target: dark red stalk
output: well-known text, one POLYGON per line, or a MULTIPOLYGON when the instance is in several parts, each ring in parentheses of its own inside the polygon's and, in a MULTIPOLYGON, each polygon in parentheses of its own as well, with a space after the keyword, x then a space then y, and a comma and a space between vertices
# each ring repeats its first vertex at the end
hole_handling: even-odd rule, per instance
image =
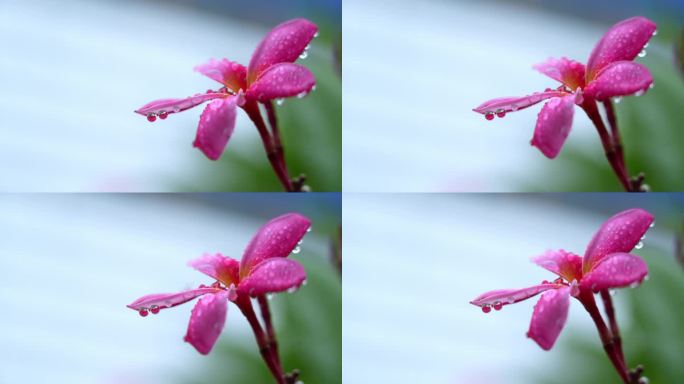
POLYGON ((613 141, 613 145, 617 153, 619 159, 623 168, 627 171, 624 155, 623 148, 615 114, 612 101, 611 100, 607 100, 603 102, 607 117, 610 128, 613 141))
POLYGON ((619 330, 612 301, 612 298, 607 290, 602 290, 600 293, 602 299, 604 303, 604 310, 609 321, 609 324, 612 335, 612 339, 615 345, 620 358, 622 361, 624 366, 627 367, 628 366, 625 360, 624 355, 622 348, 621 339, 619 330))
POLYGON ((260 308, 260 310, 264 323, 266 329, 269 346, 278 365, 281 366, 280 358, 279 357, 277 340, 273 326, 271 318, 270 310, 268 301, 265 296, 260 296, 257 298, 260 308))
POLYGON ((286 162, 284 155, 284 151, 281 140, 277 121, 277 117, 272 103, 273 102, 269 101, 263 104, 267 112, 268 121, 272 131, 275 148, 280 160, 284 167, 287 172, 286 162))

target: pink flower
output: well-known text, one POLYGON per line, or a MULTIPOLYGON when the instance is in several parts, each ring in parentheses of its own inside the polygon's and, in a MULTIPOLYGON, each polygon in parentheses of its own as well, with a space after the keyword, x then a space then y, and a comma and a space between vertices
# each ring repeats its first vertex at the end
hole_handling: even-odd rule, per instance
POLYGON ((145 116, 151 123, 158 117, 163 120, 170 114, 181 112, 211 100, 202 113, 199 122, 196 138, 193 145, 201 150, 212 161, 220 158, 234 129, 237 112, 236 107, 242 107, 253 121, 259 113, 258 104, 295 96, 302 97, 310 92, 316 84, 315 76, 305 67, 292 63, 305 54, 310 42, 317 34, 317 26, 306 19, 294 19, 278 25, 263 39, 254 52, 247 67, 226 59, 212 60, 193 69, 224 85, 217 91, 210 90, 205 93, 179 99, 162 99, 153 101, 139 108, 135 112, 145 116))
POLYGON ((198 352, 205 355, 209 353, 222 331, 226 317, 228 301, 234 302, 243 312, 252 311, 249 299, 272 293, 297 290, 306 280, 306 272, 300 263, 286 258, 293 252, 297 252, 302 239, 309 230, 311 222, 305 217, 295 213, 289 213, 271 220, 261 228, 249 243, 240 262, 231 258, 220 254, 203 256, 189 262, 190 266, 216 280, 213 284, 176 293, 168 293, 145 295, 127 306, 137 311, 142 316, 147 316, 149 312, 156 314, 161 310, 183 304, 198 297, 202 296, 192 311, 186 335, 184 339, 195 347, 198 352))
POLYGON ((644 66, 631 60, 638 56, 642 56, 650 38, 656 33, 656 24, 643 17, 634 17, 615 24, 601 39, 591 53, 586 66, 579 62, 563 57, 559 59, 549 58, 546 62, 535 65, 535 69, 555 80, 559 81, 562 85, 555 89, 548 88, 544 91, 521 97, 507 97, 490 100, 472 110, 483 115, 490 121, 496 116, 503 117, 509 112, 521 110, 548 99, 538 116, 531 144, 537 147, 547 157, 553 159, 558 155, 571 129, 575 105, 581 106, 590 116, 594 117, 591 107, 597 101, 604 101, 614 97, 644 94, 651 86, 653 81, 649 70, 644 66))
POLYGON ((589 300, 593 304, 593 293, 609 289, 639 285, 647 275, 648 271, 646 264, 640 257, 629 253, 641 240, 653 222, 653 215, 641 209, 631 209, 617 214, 606 221, 594 236, 586 249, 584 257, 563 250, 549 251, 531 260, 538 265, 560 276, 552 282, 544 281, 540 284, 521 289, 498 290, 487 292, 472 300, 471 304, 481 307, 483 312, 488 313, 493 309, 499 310, 504 306, 522 301, 543 292, 534 309, 527 336, 531 338, 544 350, 551 350, 567 319, 570 297, 574 297, 587 307, 589 300))

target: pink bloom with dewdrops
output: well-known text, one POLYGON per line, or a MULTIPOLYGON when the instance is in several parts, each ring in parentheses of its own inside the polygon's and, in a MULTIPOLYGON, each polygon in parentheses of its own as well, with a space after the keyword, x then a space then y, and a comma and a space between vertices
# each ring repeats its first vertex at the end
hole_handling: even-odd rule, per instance
POLYGON ((319 31, 314 23, 304 19, 294 19, 276 26, 261 42, 255 50, 247 67, 227 59, 213 60, 193 68, 198 72, 222 84, 220 89, 184 98, 175 98, 155 100, 139 108, 135 112, 146 117, 148 121, 153 122, 158 118, 165 119, 171 114, 181 112, 210 101, 200 116, 197 133, 193 145, 198 148, 211 160, 218 160, 223 152, 234 130, 238 107, 242 108, 249 114, 258 113, 258 104, 295 96, 302 97, 309 93, 315 86, 316 80, 313 74, 305 67, 293 63, 300 57, 306 57, 309 44, 319 31))
POLYGON ((211 351, 224 326, 229 300, 239 306, 244 305, 244 301, 267 294, 295 290, 305 283, 306 273, 300 262, 286 258, 292 253, 297 253, 303 237, 310 229, 311 223, 309 219, 299 214, 289 213, 273 219, 259 229, 248 245, 240 261, 219 254, 203 256, 188 263, 192 267, 215 280, 210 286, 201 285, 197 288, 174 293, 151 294, 141 297, 127 306, 145 317, 150 313, 157 314, 162 310, 180 305, 201 296, 192 311, 186 335, 184 340, 192 345, 199 352, 206 355, 211 351))
POLYGON ((649 70, 643 65, 632 61, 638 56, 643 56, 649 41, 656 32, 656 24, 645 17, 634 17, 615 24, 601 39, 594 48, 590 55, 586 65, 564 57, 559 59, 551 58, 545 62, 535 65, 533 68, 561 83, 559 87, 521 97, 506 97, 489 100, 472 110, 484 115, 487 120, 492 120, 495 116, 504 117, 507 113, 521 110, 548 99, 538 116, 531 144, 539 149, 547 158, 555 158, 560 151, 571 129, 575 104, 587 110, 588 104, 624 96, 644 94, 652 85, 653 80, 649 70))
POLYGON ((479 307, 487 314, 493 309, 498 311, 504 306, 522 301, 542 293, 534 309, 527 336, 531 338, 544 350, 551 349, 565 324, 569 308, 570 298, 574 297, 584 304, 587 299, 593 300, 592 294, 604 290, 638 285, 646 278, 648 271, 647 265, 640 257, 629 253, 632 249, 640 247, 641 240, 653 223, 653 216, 644 209, 631 209, 617 214, 606 221, 593 237, 585 252, 584 257, 563 250, 549 251, 542 255, 532 258, 533 262, 559 276, 557 279, 522 289, 509 289, 489 291, 473 299, 470 303, 479 307))

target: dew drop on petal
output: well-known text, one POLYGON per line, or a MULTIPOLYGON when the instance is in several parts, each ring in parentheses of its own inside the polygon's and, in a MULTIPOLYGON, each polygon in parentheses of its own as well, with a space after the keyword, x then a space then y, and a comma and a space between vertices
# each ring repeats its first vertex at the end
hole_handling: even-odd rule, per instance
POLYGON ((153 114, 149 114, 147 115, 147 119, 149 122, 153 122, 156 121, 156 115, 152 113, 153 114))
POLYGON ((492 112, 486 112, 485 115, 486 120, 490 120, 490 121, 494 119, 495 114, 492 112))
POLYGON ((149 314, 148 313, 147 309, 143 308, 142 307, 139 311, 139 315, 143 317, 145 317, 149 314))
POLYGON ((482 312, 487 313, 489 313, 491 311, 491 307, 488 305, 483 305, 481 308, 482 312))
POLYGON ((302 248, 298 245, 292 250, 292 254, 296 254, 300 253, 301 249, 302 248))
POLYGON ((308 56, 308 51, 306 50, 302 52, 299 57, 301 59, 306 59, 308 56))
POLYGON ((613 99, 614 103, 619 104, 622 100, 622 98, 620 97, 614 97, 613 99))
POLYGON ((266 297, 268 300, 272 300, 274 298, 274 294, 272 293, 268 293, 266 296, 266 297))
POLYGON ((501 309, 503 305, 502 303, 497 301, 493 303, 493 308, 497 311, 501 310, 501 309))
POLYGON ((276 104, 279 106, 283 105, 284 101, 284 99, 280 98, 281 99, 276 99, 276 104))
POLYGON ((638 53, 638 57, 645 57, 647 54, 646 50, 644 49, 643 49, 638 53))
POLYGON ((640 242, 635 246, 635 249, 639 249, 643 248, 644 245, 642 241, 638 241, 640 242))
POLYGON ((655 227, 655 221, 653 221, 649 226, 649 228, 651 228, 655 227))
POLYGON ((160 310, 160 308, 156 305, 152 305, 150 308, 150 312, 153 314, 158 314, 160 310))
POLYGON ((168 113, 165 111, 161 111, 159 114, 159 118, 163 120, 167 118, 168 117, 168 113))
POLYGON ((506 110, 500 109, 496 111, 496 117, 497 115, 500 119, 501 118, 505 117, 506 113, 505 111, 506 110))
POLYGON ((315 38, 317 38, 319 36, 319 32, 317 32, 312 36, 315 38))
POLYGON ((609 289, 609 293, 611 296, 615 296, 617 292, 617 290, 613 289, 609 289))

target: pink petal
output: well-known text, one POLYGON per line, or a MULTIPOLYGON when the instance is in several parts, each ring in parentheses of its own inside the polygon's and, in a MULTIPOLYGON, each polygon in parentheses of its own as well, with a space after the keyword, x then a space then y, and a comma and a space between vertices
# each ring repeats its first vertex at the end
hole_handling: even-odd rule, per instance
POLYGON ((534 133, 531 144, 539 148, 544 155, 551 159, 555 158, 559 153, 571 129, 572 125, 576 95, 572 94, 564 97, 553 98, 543 106, 538 116, 534 133))
POLYGON ((586 249, 583 261, 583 270, 585 273, 592 269, 592 266, 597 263, 605 256, 612 253, 626 253, 631 251, 639 242, 653 222, 654 218, 649 212, 641 209, 631 209, 619 213, 613 216, 603 223, 601 227, 594 236, 586 249))
POLYGON ((238 287, 239 291, 254 297, 268 293, 285 291, 298 288, 303 283, 306 278, 306 273, 301 264, 294 260, 282 258, 271 258, 263 261, 254 267, 247 277, 243 279, 238 287))
POLYGON ((190 97, 178 99, 164 99, 156 100, 145 105, 134 111, 137 113, 146 116, 153 114, 158 115, 163 112, 168 114, 181 112, 213 99, 227 97, 228 95, 224 93, 220 93, 210 92, 212 93, 198 94, 190 97))
POLYGON ((614 253, 607 256, 597 263, 584 277, 581 282, 582 286, 595 292, 606 289, 623 287, 633 285, 638 285, 648 275, 648 269, 646 263, 638 256, 627 253, 614 253))
POLYGON ((224 291, 216 294, 206 296, 199 300, 192 311, 186 335, 184 340, 194 346, 197 351, 204 355, 208 354, 212 349, 220 334, 224 326, 227 313, 227 300, 228 292, 224 291))
POLYGON ((654 81, 649 70, 641 64, 629 61, 612 62, 599 73, 595 79, 588 84, 586 89, 585 94, 598 100, 604 100, 610 97, 618 96, 639 95, 645 93, 654 81))
POLYGON ((194 70, 218 82, 223 84, 237 93, 241 89, 246 89, 246 67, 238 63, 223 59, 219 60, 211 59, 210 61, 204 64, 196 66, 194 70))
POLYGON ((542 284, 520 289, 509 289, 489 291, 477 297, 469 303, 479 307, 492 306, 496 304, 506 305, 516 303, 527 299, 547 290, 559 288, 559 286, 555 284, 542 284))
POLYGON ((170 293, 152 294, 144 296, 126 306, 134 310, 149 309, 153 306, 156 306, 160 309, 173 307, 187 302, 202 295, 206 294, 219 292, 221 289, 213 288, 201 288, 175 293, 170 293))
POLYGON ((295 213, 289 213, 275 218, 263 225, 251 240, 244 252, 241 262, 240 271, 240 276, 244 277, 249 273, 251 269, 265 259, 276 257, 287 257, 302 239, 311 226, 310 220, 302 215, 295 213))
POLYGON ((262 73, 257 80, 249 88, 246 94, 247 98, 255 99, 262 102, 279 98, 283 98, 295 96, 304 96, 315 86, 316 80, 313 74, 305 67, 295 64, 287 63, 283 63, 272 66, 262 73))
POLYGON ((550 350, 554 344, 565 324, 568 315, 570 292, 570 287, 564 287, 559 289, 550 291, 543 294, 535 306, 527 336, 535 341, 543 350, 550 350))
POLYGON ((613 62, 626 60, 630 61, 634 59, 645 46, 651 38, 656 30, 656 24, 649 19, 638 16, 619 22, 609 29, 594 48, 589 58, 587 65, 587 84, 598 73, 605 67, 613 62))
POLYGON ((222 255, 219 253, 214 255, 206 254, 201 257, 189 262, 188 265, 201 272, 213 278, 222 282, 226 286, 233 284, 237 285, 239 282, 239 262, 236 260, 222 255))
POLYGON ((254 52, 248 66, 248 78, 249 84, 253 83, 261 73, 263 71, 275 64, 282 63, 291 63, 297 60, 298 58, 305 50, 318 31, 317 26, 311 22, 305 19, 293 19, 277 26, 263 39, 254 52))
POLYGON ((550 271, 565 279, 566 281, 571 282, 574 280, 580 281, 582 277, 582 258, 576 254, 562 250, 555 251, 548 251, 544 254, 533 258, 532 259, 537 265, 550 271))
POLYGON ((237 113, 236 106, 238 97, 229 97, 224 99, 216 100, 207 105, 201 116, 195 140, 193 146, 198 147, 210 160, 218 160, 223 152, 233 132, 235 125, 237 113))
POLYGON ((578 87, 584 87, 585 69, 584 65, 582 63, 562 57, 561 59, 550 58, 545 62, 533 66, 533 68, 555 80, 560 82, 574 90, 578 87))
POLYGON ((498 98, 490 100, 473 109, 473 111, 486 115, 488 114, 514 112, 536 104, 546 99, 553 97, 560 97, 568 94, 560 91, 545 91, 547 92, 537 93, 521 97, 510 97, 498 98))

